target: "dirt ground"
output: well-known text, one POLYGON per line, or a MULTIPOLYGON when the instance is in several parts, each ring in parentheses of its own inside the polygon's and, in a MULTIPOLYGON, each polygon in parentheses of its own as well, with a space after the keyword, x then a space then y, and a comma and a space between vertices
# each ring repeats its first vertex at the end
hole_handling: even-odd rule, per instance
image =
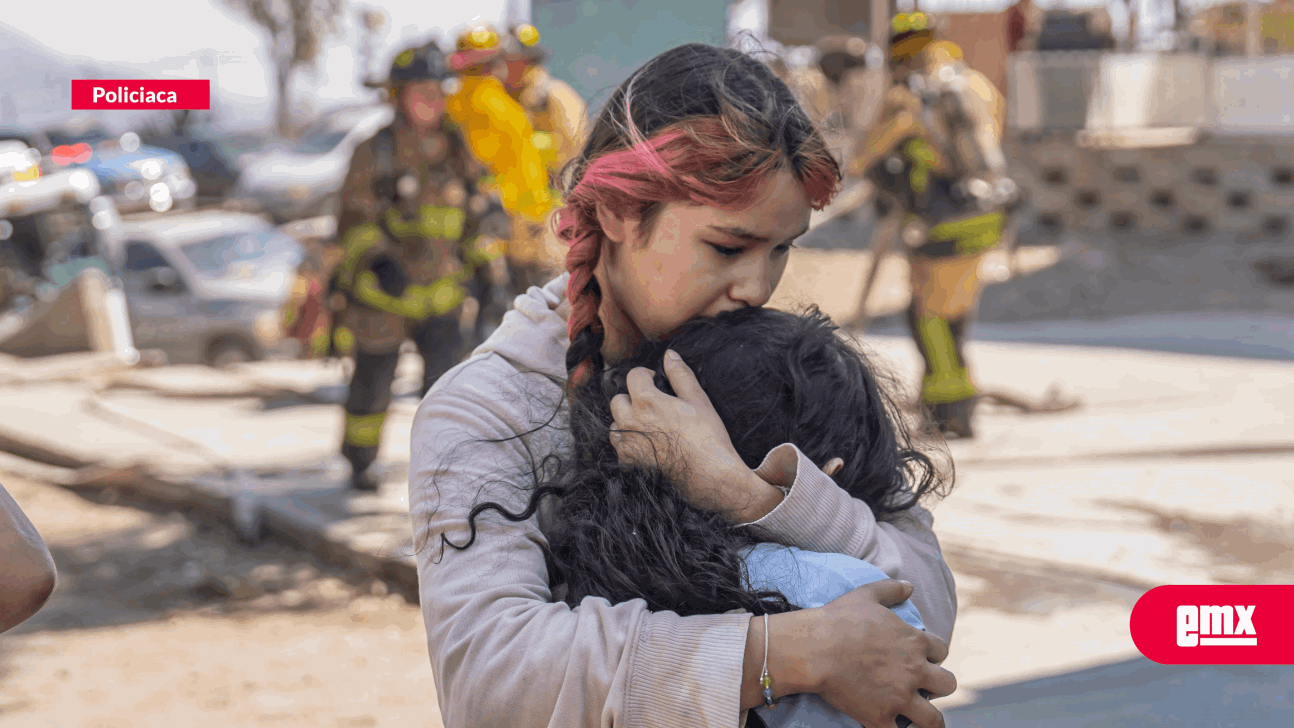
POLYGON ((152 513, 133 507, 92 502, 63 490, 0 473, 1 480, 47 540, 59 569, 59 584, 53 598, 35 618, 0 637, 0 723, 9 728, 127 728, 191 726, 274 726, 348 728, 379 726, 441 726, 420 611, 385 585, 324 563, 308 555, 273 545, 250 547, 232 540, 227 531, 172 514, 152 513))

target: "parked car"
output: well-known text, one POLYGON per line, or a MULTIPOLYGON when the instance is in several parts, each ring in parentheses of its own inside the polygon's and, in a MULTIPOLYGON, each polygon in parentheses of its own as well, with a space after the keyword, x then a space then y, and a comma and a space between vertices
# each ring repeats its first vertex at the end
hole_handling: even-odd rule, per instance
POLYGON ((283 334, 283 309, 290 297, 304 253, 297 242, 259 216, 229 211, 200 211, 128 218, 122 224, 121 245, 110 255, 121 275, 129 304, 137 347, 164 350, 172 363, 198 363, 221 367, 247 361, 295 356, 298 343, 283 334))
POLYGON ((182 156, 172 151, 140 144, 138 136, 131 131, 117 137, 96 121, 75 120, 42 129, 16 127, 0 128, 0 139, 18 139, 41 152, 44 170, 82 167, 94 173, 105 195, 109 196, 121 212, 166 211, 174 207, 192 207, 196 190, 188 165, 182 156))
POLYGON ((0 140, 0 183, 14 181, 32 181, 40 178, 41 174, 40 166, 41 156, 39 152, 21 140, 0 140))
POLYGON ((315 216, 339 213, 341 188, 355 147, 392 122, 394 112, 391 107, 383 105, 351 109, 331 114, 312 126, 290 149, 275 148, 243 156, 241 176, 230 197, 268 213, 279 223, 315 216))
POLYGON ((114 276, 105 251, 119 245, 120 219, 111 200, 101 194, 94 174, 84 169, 50 171, 33 180, 17 179, 5 169, 0 169, 0 351, 16 356, 35 356, 107 348, 128 359, 137 355, 130 334, 125 296, 114 276))
POLYGON ((174 136, 148 138, 148 145, 175 152, 183 157, 189 168, 196 186, 195 197, 199 202, 219 202, 235 187, 239 174, 236 164, 229 158, 216 140, 187 135, 172 135, 174 136))

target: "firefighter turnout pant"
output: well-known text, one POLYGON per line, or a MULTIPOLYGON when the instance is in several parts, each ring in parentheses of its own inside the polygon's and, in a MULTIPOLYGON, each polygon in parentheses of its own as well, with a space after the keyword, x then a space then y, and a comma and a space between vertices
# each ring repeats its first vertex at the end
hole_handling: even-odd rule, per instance
POLYGON ((1004 221, 1002 213, 988 214, 935 226, 929 232, 927 242, 910 252, 910 282, 912 295, 908 315, 912 333, 925 364, 921 390, 921 401, 937 410, 971 400, 978 394, 964 357, 963 347, 967 329, 975 314, 982 285, 978 270, 983 257, 1000 240, 1004 221))
MULTIPOLYGON (((354 352, 354 369, 345 403, 345 426, 341 453, 351 464, 353 476, 359 476, 370 468, 377 458, 384 424, 392 398, 392 388, 400 355, 399 349, 378 353, 364 351, 361 345, 354 352)), ((456 313, 432 318, 414 324, 409 332, 423 361, 424 371, 419 397, 424 396, 437 379, 458 363, 464 347, 460 326, 460 316, 456 313)))

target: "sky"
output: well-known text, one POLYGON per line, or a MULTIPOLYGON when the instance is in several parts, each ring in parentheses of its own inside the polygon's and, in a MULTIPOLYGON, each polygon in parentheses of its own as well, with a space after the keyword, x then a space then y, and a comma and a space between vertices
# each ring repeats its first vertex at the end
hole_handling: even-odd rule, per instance
MULTIPOLYGON (((225 0, 131 0, 127 4, 95 0, 49 0, 41 2, 17 2, 8 2, 0 24, 15 29, 57 52, 113 63, 134 65, 146 77, 212 78, 214 107, 234 128, 269 125, 273 82, 265 34, 228 7, 225 0), (203 68, 193 54, 202 49, 217 51, 214 68, 203 68)), ((293 106, 308 115, 323 109, 372 99, 372 94, 361 86, 356 52, 361 34, 355 15, 363 7, 379 7, 387 14, 387 22, 378 34, 369 75, 381 75, 397 51, 438 31, 445 40, 474 19, 501 21, 510 13, 528 19, 531 0, 368 0, 347 0, 343 35, 328 40, 316 69, 300 72, 294 84, 293 106)), ((1013 0, 921 0, 922 8, 937 12, 941 5, 977 4, 991 11, 1009 5, 1013 0)), ((759 0, 744 0, 733 16, 739 26, 755 28, 760 26, 759 0)), ((1041 6, 1091 7, 1106 4, 1107 0, 1037 0, 1041 6)), ((1121 0, 1110 5, 1116 29, 1124 24, 1121 0)), ((1167 0, 1134 0, 1148 11, 1165 7, 1167 0)), ((1187 0, 1188 6, 1214 4, 1220 0, 1187 0)))
MULTIPOLYGON (((159 77, 209 78, 195 61, 184 68, 188 56, 203 48, 215 49, 220 55, 213 79, 213 94, 243 114, 263 113, 265 96, 270 95, 274 80, 269 69, 268 37, 249 21, 243 20, 221 0, 131 0, 122 4, 92 0, 51 0, 43 2, 8 2, 0 21, 55 51, 111 63, 136 64, 159 77)), ((354 14, 361 7, 377 7, 387 13, 387 22, 375 41, 373 71, 376 75, 405 44, 425 40, 430 32, 439 30, 443 39, 473 20, 501 21, 511 9, 528 18, 530 0, 382 0, 366 4, 350 0, 346 7, 346 27, 340 37, 329 40, 315 74, 303 73, 297 87, 302 92, 313 88, 316 98, 302 99, 307 105, 327 107, 355 101, 366 93, 359 84, 355 53, 361 33, 354 14)))

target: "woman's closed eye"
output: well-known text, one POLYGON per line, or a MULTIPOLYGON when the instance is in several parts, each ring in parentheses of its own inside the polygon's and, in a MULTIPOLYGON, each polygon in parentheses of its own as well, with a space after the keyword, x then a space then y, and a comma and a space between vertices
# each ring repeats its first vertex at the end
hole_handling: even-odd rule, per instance
MULTIPOLYGON (((737 247, 725 246, 713 243, 706 243, 722 256, 727 257, 737 257, 748 249, 744 247, 737 247)), ((787 254, 789 251, 797 246, 793 242, 777 246, 773 249, 773 253, 778 256, 787 254)))
POLYGON ((706 243, 722 256, 727 257, 734 257, 739 255, 746 249, 743 247, 737 247, 725 246, 713 243, 706 243))

